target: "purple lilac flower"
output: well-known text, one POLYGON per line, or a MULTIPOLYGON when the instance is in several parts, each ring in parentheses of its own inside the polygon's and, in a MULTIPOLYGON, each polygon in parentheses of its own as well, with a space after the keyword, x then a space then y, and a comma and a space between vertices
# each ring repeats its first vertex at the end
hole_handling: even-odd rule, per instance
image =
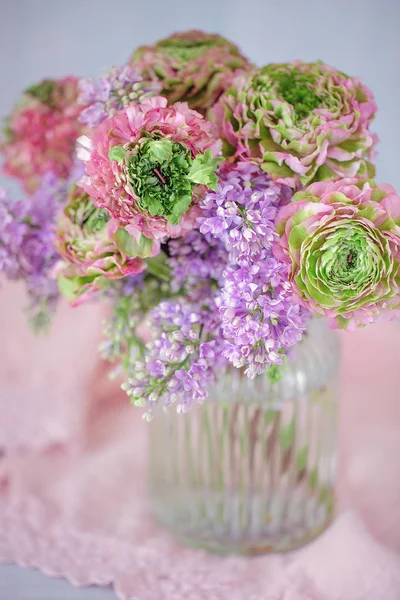
POLYGON ((207 395, 207 390, 227 363, 222 355, 223 341, 220 331, 220 322, 217 309, 211 301, 208 307, 202 302, 196 306, 181 298, 180 300, 161 302, 150 314, 150 323, 154 341, 147 345, 145 358, 133 364, 130 377, 123 387, 136 405, 147 406, 146 419, 151 419, 155 405, 161 401, 166 407, 175 402, 178 412, 187 412, 193 402, 203 402, 207 395))
POLYGON ((200 205, 205 215, 198 218, 200 230, 208 238, 213 237, 222 241, 229 252, 230 261, 239 264, 251 264, 260 257, 264 249, 270 249, 273 242, 277 237, 274 221, 278 208, 290 202, 292 193, 289 187, 276 184, 256 165, 248 162, 239 162, 234 169, 228 169, 223 165, 220 169, 220 178, 218 187, 216 191, 209 191, 200 205))
POLYGON ((171 240, 168 245, 170 256, 168 263, 171 270, 171 288, 173 293, 184 292, 189 301, 199 300, 202 295, 210 296, 221 287, 223 280, 223 274, 228 262, 228 253, 224 244, 211 236, 206 237, 197 230, 193 230, 182 239, 171 240))
POLYGON ((222 321, 222 331, 226 341, 224 355, 237 368, 245 368, 245 374, 252 378, 264 372, 272 364, 280 365, 287 350, 301 340, 307 322, 306 313, 299 305, 293 302, 291 288, 287 278, 287 268, 272 256, 271 252, 265 251, 264 256, 250 266, 231 265, 227 270, 225 284, 222 290, 222 301, 219 309, 222 321))
POLYGON ((161 85, 158 81, 152 80, 146 80, 141 76, 136 68, 128 65, 120 67, 113 67, 101 76, 98 83, 94 83, 92 79, 82 79, 80 82, 80 91, 79 102, 87 106, 80 115, 79 120, 92 128, 96 127, 105 119, 112 116, 117 112, 133 102, 140 102, 143 98, 158 94, 161 90, 161 85))
POLYGON ((58 257, 53 244, 53 235, 52 227, 56 217, 66 198, 67 182, 58 178, 54 174, 48 173, 42 179, 40 187, 32 196, 20 201, 14 201, 7 197, 3 190, 0 194, 0 268, 10 280, 25 280, 30 301, 31 320, 34 327, 39 329, 44 327, 48 324, 49 316, 54 310, 58 299, 57 283, 51 278, 51 271, 58 257))
POLYGON ((278 209, 290 201, 291 193, 288 187, 275 184, 258 166, 242 161, 232 170, 221 167, 218 189, 214 192, 210 190, 200 205, 205 214, 198 219, 200 230, 207 238, 213 237, 224 242, 229 255, 230 265, 225 269, 219 311, 222 322, 221 330, 225 341, 224 355, 235 367, 244 368, 247 375, 253 377, 264 372, 273 364, 281 364, 286 351, 301 339, 307 323, 307 314, 293 299, 286 266, 275 258, 272 252, 272 244, 277 238, 275 219, 278 209))

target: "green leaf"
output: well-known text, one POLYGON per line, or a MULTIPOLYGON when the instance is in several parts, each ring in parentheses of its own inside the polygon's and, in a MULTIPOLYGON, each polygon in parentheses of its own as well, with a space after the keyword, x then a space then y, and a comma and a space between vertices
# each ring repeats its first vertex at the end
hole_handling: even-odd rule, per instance
POLYGON ((219 178, 216 173, 212 173, 210 176, 208 186, 211 190, 216 191, 219 179, 219 178))
POLYGON ((376 189, 372 191, 371 198, 372 201, 380 203, 387 194, 387 192, 382 190, 376 189))
POLYGON ((154 140, 148 143, 148 149, 150 156, 154 159, 159 163, 168 162, 172 159, 172 142, 168 139, 164 139, 160 140, 154 140))
POLYGON ((71 300, 75 299, 77 286, 75 281, 67 278, 59 277, 57 281, 59 290, 61 294, 71 301, 71 300))
POLYGON ((119 163, 123 162, 124 159, 126 155, 126 149, 121 146, 115 146, 109 150, 108 156, 111 161, 116 161, 119 163))
POLYGON ((153 216, 162 215, 164 211, 164 209, 162 203, 154 196, 146 195, 146 199, 147 209, 150 215, 153 216))
POLYGON ((140 243, 137 243, 135 239, 124 229, 120 228, 113 234, 112 238, 119 250, 123 252, 128 256, 133 258, 138 257, 145 257, 151 254, 153 244, 153 240, 147 238, 142 235, 140 239, 140 243))
POLYGON ((285 164, 278 164, 275 156, 273 152, 268 151, 264 153, 263 159, 263 163, 261 165, 262 170, 268 173, 271 177, 275 178, 280 177, 286 177, 293 176, 293 171, 285 164))
POLYGON ((307 230, 304 226, 298 225, 293 227, 289 235, 289 243, 290 247, 296 250, 300 250, 303 242, 307 238, 308 232, 307 234, 307 230))
MULTIPOLYGON (((331 169, 326 165, 321 165, 317 170, 312 180, 313 182, 317 182, 329 180, 333 179, 335 175, 331 169)), ((310 179, 306 176, 304 177, 300 177, 300 181, 305 185, 307 185, 310 183, 310 179)))
POLYGON ((168 282, 170 281, 171 273, 170 269, 167 263, 167 257, 165 253, 161 251, 157 256, 148 258, 146 259, 147 267, 147 271, 159 279, 168 282))
POLYGON ((338 147, 348 152, 352 153, 356 152, 360 149, 362 149, 364 144, 365 144, 364 140, 360 139, 358 140, 347 140, 339 144, 338 147))
POLYGON ((219 158, 213 158, 211 151, 209 149, 202 155, 197 155, 191 165, 188 175, 189 180, 196 184, 202 184, 215 189, 218 182, 218 178, 215 172, 217 170, 218 164, 225 159, 219 158))
MULTIPOLYGON (((371 178, 375 177, 376 171, 376 169, 374 165, 368 161, 365 161, 365 167, 367 172, 367 176, 370 178, 371 178)), ((359 175, 361 171, 361 167, 359 170, 359 175)))
POLYGON ((168 216, 168 220, 171 224, 175 225, 179 223, 181 219, 183 214, 187 211, 191 203, 191 196, 185 195, 179 198, 174 204, 172 209, 172 213, 168 216))
POLYGON ((188 169, 190 158, 189 161, 185 155, 186 154, 180 153, 182 154, 175 154, 174 158, 174 162, 177 167, 183 170, 184 170, 188 169))
POLYGON ((69 278, 59 277, 57 281, 59 289, 61 294, 66 297, 70 301, 74 301, 79 297, 82 287, 87 284, 92 282, 96 278, 95 276, 85 277, 78 277, 76 276, 70 279, 69 278))
POLYGON ((235 153, 235 148, 231 145, 225 140, 222 140, 222 151, 224 155, 224 156, 229 157, 234 155, 235 153))

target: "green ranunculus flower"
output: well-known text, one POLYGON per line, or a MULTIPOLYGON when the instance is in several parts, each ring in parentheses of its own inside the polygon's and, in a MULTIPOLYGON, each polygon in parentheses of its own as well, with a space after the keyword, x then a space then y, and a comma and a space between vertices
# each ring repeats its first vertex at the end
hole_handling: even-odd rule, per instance
POLYGON ((70 191, 69 199, 65 208, 59 219, 56 229, 55 247, 62 257, 55 269, 61 292, 70 300, 75 303, 80 302, 93 292, 97 290, 108 280, 116 279, 139 273, 145 269, 146 264, 141 258, 132 258, 118 248, 111 237, 108 229, 109 215, 105 210, 96 207, 90 197, 79 186, 73 185, 70 191))
POLYGON ((160 81, 162 88, 161 94, 166 97, 171 104, 178 101, 187 101, 190 107, 204 113, 210 108, 231 83, 234 73, 240 70, 248 69, 251 65, 235 45, 221 36, 193 30, 192 31, 180 32, 161 40, 152 46, 140 46, 133 54, 131 58, 131 64, 138 68, 143 77, 160 81))
POLYGON ((371 322, 382 311, 400 309, 400 199, 390 185, 378 185, 373 182, 359 182, 355 179, 345 179, 335 182, 316 183, 294 195, 293 202, 279 210, 277 221, 277 231, 281 238, 275 249, 277 257, 287 262, 295 293, 303 305, 314 313, 326 315, 335 326, 348 329, 356 325, 371 322))
POLYGON ((332 180, 339 177, 356 177, 365 179, 373 175, 374 170, 369 161, 372 147, 376 140, 369 129, 376 110, 376 106, 371 91, 359 81, 321 62, 307 63, 298 61, 290 63, 271 64, 257 70, 249 71, 237 77, 212 110, 214 120, 219 128, 225 156, 232 159, 247 158, 259 163, 270 176, 296 189, 316 181, 332 180))
POLYGON ((188 211, 192 201, 194 187, 199 184, 203 184, 213 189, 217 186, 218 178, 215 172, 220 159, 214 159, 211 150, 206 150, 204 154, 192 158, 190 149, 184 145, 166 138, 155 139, 147 137, 132 155, 128 154, 122 146, 114 146, 109 154, 111 160, 125 161, 128 180, 136 196, 139 209, 152 217, 159 216, 166 217, 170 225, 178 225, 184 213, 188 211))

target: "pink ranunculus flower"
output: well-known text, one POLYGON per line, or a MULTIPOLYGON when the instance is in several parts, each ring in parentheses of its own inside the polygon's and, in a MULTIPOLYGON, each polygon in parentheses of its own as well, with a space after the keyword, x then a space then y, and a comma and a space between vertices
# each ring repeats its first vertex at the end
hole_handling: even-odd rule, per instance
POLYGON ((21 98, 6 121, 3 138, 0 144, 0 151, 4 156, 3 172, 18 179, 28 193, 33 193, 39 185, 41 176, 47 171, 66 179, 72 170, 76 139, 84 132, 84 126, 78 122, 79 115, 85 107, 78 104, 78 79, 74 77, 67 77, 57 80, 46 80, 25 90, 21 98))
POLYGON ((80 188, 75 185, 70 190, 68 202, 58 220, 55 231, 55 247, 61 257, 54 270, 54 275, 58 281, 61 292, 74 304, 79 304, 106 285, 109 280, 113 280, 140 273, 147 267, 145 261, 137 257, 131 257, 117 247, 112 238, 110 230, 110 218, 107 212, 96 207, 89 196, 80 188))
POLYGON ((220 144, 213 136, 211 123, 184 103, 167 106, 167 100, 161 96, 144 100, 141 104, 133 104, 102 122, 92 133, 90 137, 84 136, 79 140, 82 145, 80 156, 86 163, 86 176, 79 183, 100 208, 106 209, 113 219, 115 228, 124 229, 140 247, 139 255, 144 257, 156 253, 158 247, 163 240, 182 236, 194 227, 199 211, 197 205, 207 187, 215 187, 217 183, 216 171, 220 144))
POLYGON ((347 329, 372 322, 382 313, 396 312, 400 307, 400 198, 391 185, 378 185, 372 181, 361 182, 354 178, 348 178, 339 181, 315 183, 294 195, 293 202, 283 207, 277 215, 277 232, 281 236, 274 249, 277 258, 286 262, 296 298, 302 304, 314 313, 324 315, 328 318, 332 326, 347 329))
POLYGON ((369 131, 377 108, 371 91, 356 78, 350 77, 334 68, 321 62, 307 63, 295 61, 289 63, 273 64, 239 75, 213 108, 213 116, 222 139, 224 155, 232 160, 244 158, 259 163, 271 177, 296 189, 314 182, 349 177, 365 179, 374 175, 374 168, 370 162, 377 137, 369 131))

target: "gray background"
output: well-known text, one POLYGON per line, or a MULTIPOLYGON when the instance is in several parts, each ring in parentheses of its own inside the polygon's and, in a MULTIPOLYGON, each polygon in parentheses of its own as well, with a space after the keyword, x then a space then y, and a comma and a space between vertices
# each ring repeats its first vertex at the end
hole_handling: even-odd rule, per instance
MULTIPOLYGON (((107 0, 0 0, 0 117, 5 116, 23 88, 45 77, 71 74, 98 76, 106 66, 123 64, 134 47, 144 43, 150 43, 178 29, 199 28, 220 33, 234 40, 251 59, 259 64, 300 58, 307 61, 321 59, 352 75, 358 75, 374 91, 379 108, 374 127, 381 140, 377 165, 377 181, 392 183, 400 191, 399 147, 400 77, 400 0, 257 0, 107 0)), ((25 571, 17 567, 0 567, 0 600, 62 600, 66 599, 99 600, 116 597, 111 591, 94 589, 76 590, 63 581, 51 580, 40 574, 25 571)))

